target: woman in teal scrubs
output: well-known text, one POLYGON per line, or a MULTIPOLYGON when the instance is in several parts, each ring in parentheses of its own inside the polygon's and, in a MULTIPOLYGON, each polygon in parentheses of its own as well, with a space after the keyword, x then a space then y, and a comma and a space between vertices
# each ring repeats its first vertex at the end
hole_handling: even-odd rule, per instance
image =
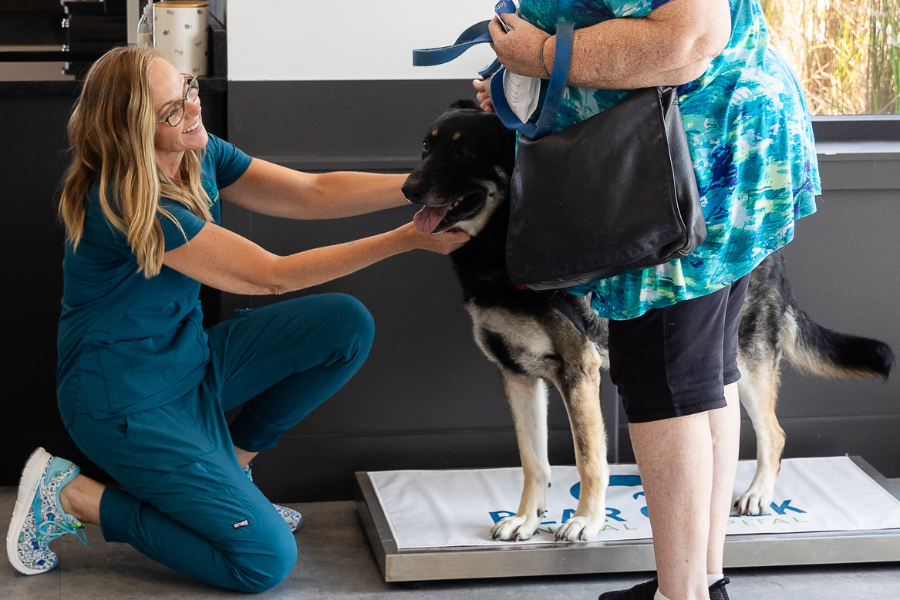
POLYGON ((277 294, 306 288, 347 275, 388 257, 417 248, 447 254, 469 240, 465 233, 422 234, 410 223, 395 230, 359 240, 280 257, 219 226, 221 199, 262 214, 297 219, 334 218, 362 214, 408 203, 399 190, 406 176, 356 173, 305 174, 255 159, 204 131, 196 79, 181 74, 150 48, 117 48, 98 60, 89 73, 68 128, 74 155, 59 208, 68 233, 64 262, 64 290, 58 340, 58 400, 65 427, 81 450, 125 489, 114 489, 80 475, 77 465, 37 449, 24 469, 7 540, 9 561, 23 574, 42 574, 58 562, 47 543, 61 535, 76 534, 84 540, 83 523, 99 524, 106 541, 124 542, 178 571, 211 584, 242 591, 263 591, 283 581, 296 562, 296 545, 291 533, 299 523, 298 513, 269 503, 249 478, 249 462, 347 382, 365 361, 375 331, 370 313, 353 297, 340 294, 306 296, 249 311, 204 331, 198 295, 201 283, 237 294, 277 294), (223 413, 238 406, 244 407, 229 427, 223 413))

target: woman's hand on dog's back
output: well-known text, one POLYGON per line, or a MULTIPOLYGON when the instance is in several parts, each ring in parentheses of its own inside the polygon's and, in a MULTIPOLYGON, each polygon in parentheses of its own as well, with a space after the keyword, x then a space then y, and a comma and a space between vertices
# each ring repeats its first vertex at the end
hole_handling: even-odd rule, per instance
POLYGON ((422 233, 416 229, 414 223, 407 223, 394 231, 406 239, 413 249, 423 249, 445 255, 450 253, 459 248, 470 240, 470 235, 462 231, 448 231, 440 233, 422 233))

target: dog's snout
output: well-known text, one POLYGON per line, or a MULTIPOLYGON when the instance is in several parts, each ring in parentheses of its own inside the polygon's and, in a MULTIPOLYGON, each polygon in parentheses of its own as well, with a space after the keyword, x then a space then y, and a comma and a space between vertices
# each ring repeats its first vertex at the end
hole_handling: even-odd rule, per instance
POLYGON ((420 203, 426 191, 426 186, 424 181, 414 175, 410 175, 401 187, 401 191, 410 203, 420 203))

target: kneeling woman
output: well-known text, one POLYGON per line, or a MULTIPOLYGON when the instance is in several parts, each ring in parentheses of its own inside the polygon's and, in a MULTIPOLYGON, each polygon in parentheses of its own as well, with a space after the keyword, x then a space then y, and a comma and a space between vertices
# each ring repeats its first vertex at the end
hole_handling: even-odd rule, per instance
POLYGON ((118 48, 103 56, 90 70, 68 128, 74 157, 65 182, 60 211, 68 233, 64 262, 65 284, 58 340, 58 401, 65 426, 80 449, 125 489, 108 488, 79 474, 78 466, 37 449, 25 467, 7 541, 8 558, 21 573, 38 574, 52 569, 57 561, 47 542, 67 533, 83 537, 82 522, 99 524, 107 541, 126 542, 148 556, 196 579, 235 590, 262 591, 282 582, 296 562, 295 530, 301 515, 269 503, 249 478, 249 462, 347 382, 364 363, 375 332, 370 314, 355 298, 339 294, 300 297, 239 315, 204 331, 198 294, 201 283, 235 294, 271 294, 298 290, 344 276, 390 256, 417 248, 448 254, 469 239, 465 233, 421 234, 410 224, 373 237, 278 258, 219 225, 220 197, 259 214, 299 219, 326 219, 362 214, 407 203, 400 191, 404 176, 354 173, 304 174, 255 159, 204 131, 195 78, 184 76, 150 48, 118 48), (229 427, 223 413, 240 405, 244 408, 229 427))

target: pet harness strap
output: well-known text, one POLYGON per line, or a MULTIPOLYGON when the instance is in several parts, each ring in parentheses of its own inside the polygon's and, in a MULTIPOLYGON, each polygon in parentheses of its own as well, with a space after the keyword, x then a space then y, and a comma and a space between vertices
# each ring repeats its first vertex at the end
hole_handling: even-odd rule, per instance
POLYGON ((551 290, 541 290, 535 292, 551 305, 558 310, 571 321, 573 325, 583 333, 586 333, 586 324, 583 317, 579 314, 572 305, 565 301, 564 297, 566 294, 564 290, 557 289, 551 290))

